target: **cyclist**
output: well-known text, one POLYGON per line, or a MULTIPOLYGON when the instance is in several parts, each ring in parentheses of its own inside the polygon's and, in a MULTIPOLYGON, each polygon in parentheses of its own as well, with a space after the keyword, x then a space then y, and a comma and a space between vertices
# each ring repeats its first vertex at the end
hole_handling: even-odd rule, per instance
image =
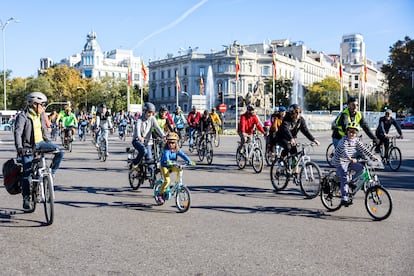
POLYGON ((259 119, 255 113, 255 109, 252 105, 248 105, 247 107, 247 111, 243 114, 241 115, 240 120, 238 126, 238 135, 239 133, 241 143, 240 146, 243 146, 246 141, 246 138, 250 137, 253 134, 255 126, 262 134, 263 132, 264 136, 266 133, 262 126, 259 119))
POLYGON ((162 130, 166 133, 174 131, 173 126, 170 122, 170 121, 167 117, 168 111, 167 107, 164 105, 162 105, 159 110, 159 112, 155 115, 155 119, 156 119, 158 124, 162 130))
POLYGON ((286 107, 282 106, 275 108, 274 112, 271 116, 270 121, 271 124, 269 132, 268 141, 268 146, 271 151, 273 151, 273 146, 277 144, 276 134, 280 127, 286 114, 286 107))
POLYGON ((82 109, 78 115, 77 119, 78 123, 78 135, 81 136, 85 136, 86 134, 86 129, 89 123, 88 117, 86 113, 85 113, 82 109))
POLYGON ((293 154, 297 153, 296 142, 298 132, 300 131, 304 134, 306 138, 320 146, 320 142, 314 138, 314 137, 310 132, 307 127, 305 119, 301 115, 302 110, 300 106, 296 104, 292 104, 289 108, 278 131, 277 130, 276 138, 279 144, 283 149, 281 153, 281 158, 283 159, 289 153, 293 154))
MULTIPOLYGON (((163 131, 158 124, 154 116, 155 112, 155 105, 149 102, 145 102, 142 115, 136 120, 133 137, 132 140, 132 144, 138 152, 137 156, 132 162, 132 167, 133 165, 136 169, 145 155, 147 163, 152 163, 152 148, 153 142, 152 135, 153 133, 158 136, 162 138, 165 136, 163 131)), ((149 166, 151 175, 153 175, 154 166, 153 164, 149 166)))
POLYGON ((337 170, 337 174, 341 180, 341 204, 347 207, 353 203, 349 198, 348 194, 349 188, 347 176, 347 172, 351 170, 355 171, 357 176, 361 173, 363 169, 363 165, 355 158, 362 153, 364 155, 374 160, 380 160, 375 156, 370 151, 363 143, 357 135, 359 130, 359 125, 355 122, 350 122, 346 128, 347 135, 345 136, 339 141, 334 154, 333 163, 337 170))
POLYGON ((354 122, 360 125, 360 126, 365 132, 369 137, 369 138, 373 140, 375 144, 378 144, 378 140, 375 136, 371 131, 367 123, 364 118, 363 114, 358 110, 358 100, 354 97, 350 97, 347 102, 347 108, 344 109, 337 118, 335 122, 333 127, 333 131, 332 136, 335 149, 339 141, 342 137, 346 135, 345 131, 344 131, 346 127, 350 122, 354 122))
POLYGON ((377 138, 378 138, 379 142, 376 146, 375 151, 380 154, 380 147, 383 143, 385 148, 384 155, 385 159, 388 161, 389 138, 390 137, 388 133, 392 125, 395 127, 401 139, 403 138, 402 131, 400 126, 394 118, 392 118, 392 110, 388 109, 386 111, 384 116, 380 117, 378 126, 375 133, 377 138))
POLYGON ((19 157, 21 157, 23 168, 22 181, 23 209, 27 210, 30 209, 30 184, 29 179, 31 172, 33 156, 24 154, 29 150, 38 149, 56 149, 60 150, 54 155, 51 168, 53 177, 59 168, 64 155, 64 152, 56 145, 50 142, 46 133, 46 126, 42 114, 44 111, 44 106, 47 101, 47 97, 41 92, 32 92, 27 97, 28 106, 17 115, 14 133, 15 146, 19 157))
POLYGON ((202 116, 201 114, 197 109, 195 105, 192 106, 192 111, 190 111, 188 115, 187 122, 189 126, 189 150, 192 151, 193 144, 194 140, 194 133, 199 130, 199 123, 202 116))
POLYGON ((172 132, 167 135, 167 142, 162 154, 161 163, 161 171, 164 182, 160 189, 158 196, 158 201, 162 203, 166 200, 168 200, 170 196, 167 189, 170 184, 170 172, 177 172, 177 180, 180 169, 172 165, 177 161, 180 156, 188 164, 195 165, 185 153, 179 149, 177 141, 178 141, 179 137, 176 133, 172 132))
POLYGON ((126 114, 125 114, 124 110, 121 110, 117 116, 116 118, 116 122, 118 125, 118 133, 124 135, 125 135, 126 128, 130 122, 129 116, 126 114))
POLYGON ((214 106, 211 111, 210 116, 212 120, 213 126, 214 124, 213 131, 215 135, 216 133, 216 131, 220 129, 222 125, 222 122, 219 115, 216 111, 216 109, 214 106))
POLYGON ((200 131, 202 139, 204 138, 205 134, 214 129, 213 121, 207 109, 203 112, 203 114, 200 121, 200 131))
POLYGON ((107 150, 106 152, 106 156, 109 156, 108 137, 108 130, 113 128, 112 120, 111 119, 111 115, 107 108, 106 104, 102 103, 99 105, 99 109, 96 114, 95 129, 96 133, 95 138, 95 145, 98 149, 99 145, 98 142, 102 134, 105 140, 105 146, 107 150))
POLYGON ((181 132, 185 129, 186 123, 186 119, 182 111, 180 106, 177 106, 175 111, 172 116, 175 126, 176 126, 176 130, 178 134, 180 139, 182 138, 181 135, 182 135, 181 132))
POLYGON ((78 122, 75 115, 70 111, 72 110, 70 106, 67 106, 65 109, 65 113, 62 118, 61 116, 62 126, 65 131, 64 134, 64 138, 69 131, 71 132, 72 140, 75 140, 75 129, 77 128, 78 122))

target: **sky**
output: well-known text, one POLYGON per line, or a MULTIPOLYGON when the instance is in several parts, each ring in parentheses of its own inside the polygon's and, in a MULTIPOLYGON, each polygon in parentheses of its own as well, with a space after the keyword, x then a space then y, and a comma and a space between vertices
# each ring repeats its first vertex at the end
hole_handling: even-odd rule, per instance
MULTIPOLYGON (((288 39, 293 42, 301 41, 310 49, 330 54, 339 54, 342 35, 359 33, 363 35, 366 46, 367 58, 374 61, 387 60, 389 56, 389 49, 399 40, 403 40, 407 36, 414 40, 414 0, 350 0, 346 1, 326 0, 293 0, 289 1, 271 0, 122 0, 113 1, 83 0, 60 1, 38 0, 2 0, 0 8, 0 19, 3 23, 13 16, 20 22, 8 24, 3 32, 5 38, 6 70, 11 70, 11 78, 37 76, 41 58, 50 57, 56 62, 82 51, 88 33, 94 31, 102 51, 117 49, 133 50, 134 56, 141 56, 148 66, 148 61, 165 57, 170 53, 178 56, 180 49, 197 48, 199 53, 210 53, 212 49, 221 51, 224 45, 230 45, 236 40, 241 44, 267 43, 271 40, 288 39)), ((3 71, 3 39, 1 44, 0 71, 3 71)))

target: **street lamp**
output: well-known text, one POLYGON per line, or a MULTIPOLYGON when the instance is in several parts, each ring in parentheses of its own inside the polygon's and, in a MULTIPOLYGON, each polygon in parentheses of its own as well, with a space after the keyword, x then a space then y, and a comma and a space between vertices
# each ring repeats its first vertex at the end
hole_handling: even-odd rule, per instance
POLYGON ((189 93, 185 92, 186 91, 181 91, 180 94, 183 94, 187 96, 187 109, 186 107, 187 110, 185 111, 188 111, 189 105, 190 96, 189 93))
POLYGON ((7 105, 6 94, 6 64, 5 59, 6 61, 5 38, 5 30, 8 24, 12 22, 19 23, 19 21, 13 17, 10 17, 3 25, 3 23, 0 19, 0 27, 2 31, 3 45, 3 77, 4 95, 4 110, 7 110, 6 103, 7 105))

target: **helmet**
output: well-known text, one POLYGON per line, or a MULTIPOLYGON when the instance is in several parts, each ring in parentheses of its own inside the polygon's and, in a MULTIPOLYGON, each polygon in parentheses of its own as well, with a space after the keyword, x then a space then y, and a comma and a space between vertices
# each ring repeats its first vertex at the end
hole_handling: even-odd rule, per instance
POLYGON ((155 105, 150 102, 146 102, 144 105, 144 111, 148 111, 155 112, 155 105))
POLYGON ((358 101, 358 99, 356 97, 352 96, 350 96, 347 101, 347 104, 349 104, 349 103, 358 101))
POLYGON ((284 106, 280 106, 279 108, 279 112, 281 112, 286 111, 286 107, 284 106))
POLYGON ((176 106, 176 109, 177 111, 182 109, 181 108, 180 106, 176 106))
POLYGON ((216 111, 216 108, 214 107, 213 106, 212 111, 216 111))
POLYGON ((159 108, 159 112, 163 112, 168 111, 168 109, 165 105, 161 105, 160 110, 159 108))
POLYGON ((347 130, 352 128, 353 129, 357 130, 358 132, 359 130, 359 124, 355 122, 350 122, 347 126, 346 130, 347 128, 347 130))
POLYGON ((65 111, 70 111, 73 109, 69 106, 66 106, 65 109, 65 111))
POLYGON ((275 107, 273 110, 274 113, 277 113, 279 111, 279 107, 275 107))
POLYGON ((166 139, 169 140, 174 140, 178 141, 179 139, 179 138, 178 134, 174 132, 170 132, 167 136, 166 139))
POLYGON ((392 110, 390 109, 388 109, 384 112, 387 113, 392 114, 392 110))
POLYGON ((98 106, 101 108, 106 108, 107 107, 106 104, 102 103, 98 106))
POLYGON ((266 127, 270 127, 272 125, 270 121, 268 120, 267 119, 264 123, 265 128, 266 127))
POLYGON ((249 111, 253 111, 254 110, 254 106, 249 104, 248 106, 247 104, 247 110, 249 111))
POLYGON ((27 100, 29 104, 37 103, 40 104, 47 102, 47 97, 41 92, 32 92, 27 96, 27 100))
POLYGON ((301 113, 301 107, 297 104, 293 104, 289 106, 289 110, 290 112, 294 111, 298 113, 301 113))

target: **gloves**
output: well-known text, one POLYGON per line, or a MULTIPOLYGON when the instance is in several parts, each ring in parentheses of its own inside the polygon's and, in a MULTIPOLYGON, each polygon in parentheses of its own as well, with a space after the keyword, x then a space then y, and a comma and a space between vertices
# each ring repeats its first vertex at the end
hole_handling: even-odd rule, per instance
POLYGON ((168 167, 169 166, 173 166, 174 165, 173 161, 169 160, 167 162, 168 167))
POLYGON ((373 140, 374 144, 377 145, 380 143, 380 140, 377 138, 373 140))
POLYGON ((196 164, 194 161, 190 161, 188 164, 188 165, 193 166, 197 165, 196 164))
POLYGON ((23 148, 18 148, 17 151, 18 156, 23 156, 23 152, 24 152, 23 148))

